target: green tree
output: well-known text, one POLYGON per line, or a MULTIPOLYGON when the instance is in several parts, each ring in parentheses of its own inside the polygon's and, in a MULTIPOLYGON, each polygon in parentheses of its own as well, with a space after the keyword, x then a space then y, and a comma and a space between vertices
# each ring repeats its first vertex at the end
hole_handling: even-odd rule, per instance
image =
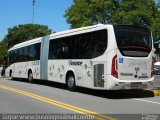
POLYGON ((107 24, 105 23, 116 24, 127 24, 141 26, 146 26, 152 30, 155 37, 160 36, 159 29, 160 24, 159 19, 160 13, 158 10, 159 5, 160 7, 160 3, 156 4, 154 0, 74 0, 72 6, 67 9, 64 16, 65 16, 66 20, 70 25, 71 23, 71 28, 75 28, 80 27, 97 24, 98 23, 102 23, 107 24))
POLYGON ((154 19, 153 20, 152 24, 150 28, 152 32, 154 39, 156 39, 160 37, 160 16, 158 17, 157 17, 154 19))
POLYGON ((140 26, 147 26, 147 27, 151 26, 152 20, 154 18, 155 18, 158 12, 158 10, 156 6, 156 4, 154 0, 144 0, 146 1, 140 0, 122 0, 119 4, 116 10, 112 16, 111 18, 111 22, 113 23, 124 24, 128 24, 140 26))
POLYGON ((9 28, 8 31, 8 33, 0 43, 0 61, 3 61, 7 51, 9 48, 16 44, 29 40, 39 37, 44 36, 50 34, 51 34, 52 30, 48 28, 48 26, 36 24, 22 24, 20 25, 14 26, 13 28, 9 28))
POLYGON ((115 10, 115 4, 114 0, 74 0, 73 3, 73 5, 67 9, 64 16, 65 16, 68 23, 71 24, 71 28, 75 28, 80 27, 91 25, 99 23, 108 23, 109 19, 111 15, 109 14, 113 13, 113 10, 115 10))
POLYGON ((6 55, 7 50, 3 42, 0 42, 0 62, 1 64, 4 60, 4 56, 6 55))
POLYGON ((52 31, 48 28, 48 26, 36 24, 23 24, 15 26, 13 28, 9 28, 8 31, 8 33, 3 40, 3 42, 5 46, 5 47, 9 48, 16 44, 32 39, 43 36, 50 34, 51 34, 52 31))
POLYGON ((153 36, 156 40, 158 37, 160 40, 160 0, 159 1, 157 5, 158 11, 159 9, 158 13, 155 18, 152 19, 152 23, 150 28, 153 34, 153 36))

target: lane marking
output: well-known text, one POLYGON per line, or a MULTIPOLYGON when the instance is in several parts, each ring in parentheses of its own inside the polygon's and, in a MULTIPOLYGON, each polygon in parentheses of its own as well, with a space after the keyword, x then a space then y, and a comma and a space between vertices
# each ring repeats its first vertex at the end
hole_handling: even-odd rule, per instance
POLYGON ((107 120, 105 119, 112 120, 117 120, 117 119, 104 115, 99 114, 95 112, 94 112, 81 108, 68 104, 61 102, 57 101, 53 99, 48 98, 41 96, 28 92, 21 90, 6 86, 2 85, 0 85, 0 88, 7 90, 23 95, 39 100, 53 105, 56 106, 67 109, 68 110, 81 114, 85 114, 94 115, 95 118, 99 120, 107 120))
POLYGON ((160 103, 158 102, 151 101, 142 99, 133 99, 135 100, 145 102, 156 104, 159 104, 160 106, 160 103))

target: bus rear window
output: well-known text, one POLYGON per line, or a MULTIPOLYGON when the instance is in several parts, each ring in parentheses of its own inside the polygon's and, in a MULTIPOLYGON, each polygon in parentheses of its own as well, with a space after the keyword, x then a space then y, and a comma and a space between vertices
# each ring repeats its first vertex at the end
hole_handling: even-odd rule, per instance
POLYGON ((129 27, 124 27, 126 28, 120 27, 116 27, 115 30, 115 34, 118 48, 123 56, 138 57, 147 57, 150 52, 151 52, 152 46, 152 42, 150 32, 147 30, 135 28, 129 27))

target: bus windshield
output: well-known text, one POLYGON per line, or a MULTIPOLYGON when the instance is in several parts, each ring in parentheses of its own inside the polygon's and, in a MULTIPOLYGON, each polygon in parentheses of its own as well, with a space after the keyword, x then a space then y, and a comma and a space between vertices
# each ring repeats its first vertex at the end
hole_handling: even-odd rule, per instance
POLYGON ((130 27, 120 27, 116 26, 115 29, 115 34, 118 48, 123 56, 138 57, 147 57, 150 52, 151 52, 152 46, 151 34, 150 33, 147 29, 134 28, 130 27))

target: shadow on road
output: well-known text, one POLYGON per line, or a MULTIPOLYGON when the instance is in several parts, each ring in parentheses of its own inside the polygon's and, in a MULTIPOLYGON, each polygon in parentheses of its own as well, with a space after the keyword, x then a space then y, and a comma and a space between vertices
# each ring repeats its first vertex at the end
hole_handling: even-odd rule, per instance
MULTIPOLYGON (((103 98, 112 99, 126 99, 137 98, 141 98, 154 97, 154 93, 152 91, 148 90, 95 90, 84 88, 78 87, 76 91, 76 92, 90 95, 103 98)), ((44 80, 42 81, 38 80, 33 83, 34 84, 36 84, 46 86, 53 87, 55 88, 67 90, 66 85, 62 84, 49 81, 44 80)), ((28 81, 23 79, 24 80, 20 79, 14 79, 14 81, 17 81, 24 82, 28 83, 28 81)))
POLYGON ((98 91, 94 90, 84 89, 79 89, 80 94, 81 93, 88 94, 99 97, 110 99, 126 99, 137 98, 141 98, 154 97, 154 93, 152 91, 146 90, 106 90, 102 91, 96 90, 98 91))

